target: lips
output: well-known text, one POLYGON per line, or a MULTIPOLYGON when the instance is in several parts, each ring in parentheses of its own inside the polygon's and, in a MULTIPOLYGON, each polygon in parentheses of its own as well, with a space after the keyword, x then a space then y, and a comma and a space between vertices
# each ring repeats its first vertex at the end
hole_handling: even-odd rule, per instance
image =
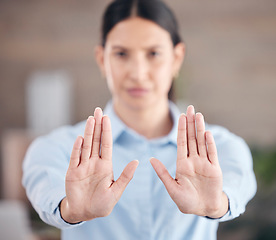
POLYGON ((129 94, 130 95, 133 97, 144 97, 147 93, 148 95, 149 90, 144 88, 128 88, 127 91, 129 94))

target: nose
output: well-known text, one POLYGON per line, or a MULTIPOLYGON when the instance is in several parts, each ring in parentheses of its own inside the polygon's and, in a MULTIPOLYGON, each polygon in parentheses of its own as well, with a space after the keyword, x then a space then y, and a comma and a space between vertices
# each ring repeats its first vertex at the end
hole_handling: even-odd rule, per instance
POLYGON ((131 80, 137 82, 141 82, 147 79, 148 71, 148 65, 146 59, 143 58, 143 56, 139 55, 134 57, 130 60, 129 67, 129 76, 131 80))

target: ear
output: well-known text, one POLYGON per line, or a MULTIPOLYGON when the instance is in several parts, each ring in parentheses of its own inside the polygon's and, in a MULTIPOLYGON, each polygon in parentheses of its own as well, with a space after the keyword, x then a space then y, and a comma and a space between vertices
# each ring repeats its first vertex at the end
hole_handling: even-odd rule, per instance
POLYGON ((99 45, 95 47, 94 50, 95 60, 96 58, 97 63, 103 77, 105 77, 104 59, 104 47, 100 45, 99 45))
POLYGON ((182 42, 178 43, 174 48, 174 67, 173 71, 174 76, 173 77, 177 76, 179 72, 185 56, 185 52, 186 48, 184 43, 182 42))

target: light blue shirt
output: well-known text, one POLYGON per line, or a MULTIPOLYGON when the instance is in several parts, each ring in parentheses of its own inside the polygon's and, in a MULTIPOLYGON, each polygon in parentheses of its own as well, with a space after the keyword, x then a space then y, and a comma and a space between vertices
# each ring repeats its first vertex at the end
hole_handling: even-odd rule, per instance
POLYGON ((104 113, 109 116, 111 120, 113 139, 113 160, 114 178, 117 179, 126 165, 136 158, 140 163, 131 181, 118 202, 109 216, 73 225, 67 223, 61 218, 59 210, 59 203, 65 196, 65 177, 73 144, 77 136, 84 134, 85 121, 73 126, 66 126, 58 129, 45 136, 39 138, 32 143, 26 155, 23 166, 24 173, 23 178, 23 184, 26 188, 27 194, 33 206, 43 221, 56 227, 62 229, 62 240, 94 240, 169 240, 212 240, 216 239, 218 225, 220 221, 225 221, 235 218, 245 211, 246 205, 256 192, 256 181, 253 171, 251 154, 248 147, 244 141, 224 128, 213 125, 205 125, 207 129, 213 133, 217 147, 220 164, 223 174, 223 189, 229 199, 230 208, 227 214, 219 219, 211 219, 194 215, 189 215, 181 213, 167 192, 163 184, 156 174, 148 160, 153 156, 162 161, 173 177, 175 177, 177 144, 177 126, 180 113, 174 104, 170 102, 170 109, 174 124, 172 129, 168 135, 157 139, 149 140, 130 129, 118 118, 114 111, 110 102, 105 109, 104 113))

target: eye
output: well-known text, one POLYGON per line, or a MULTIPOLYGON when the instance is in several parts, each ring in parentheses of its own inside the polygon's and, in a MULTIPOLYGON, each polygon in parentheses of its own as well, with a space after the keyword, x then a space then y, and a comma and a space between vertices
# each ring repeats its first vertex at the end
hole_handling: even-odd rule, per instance
POLYGON ((115 52, 115 55, 120 58, 125 58, 127 55, 127 53, 123 51, 117 51, 119 52, 115 52))
POLYGON ((152 58, 157 57, 160 55, 160 52, 156 51, 150 51, 149 53, 149 57, 154 57, 152 58))

